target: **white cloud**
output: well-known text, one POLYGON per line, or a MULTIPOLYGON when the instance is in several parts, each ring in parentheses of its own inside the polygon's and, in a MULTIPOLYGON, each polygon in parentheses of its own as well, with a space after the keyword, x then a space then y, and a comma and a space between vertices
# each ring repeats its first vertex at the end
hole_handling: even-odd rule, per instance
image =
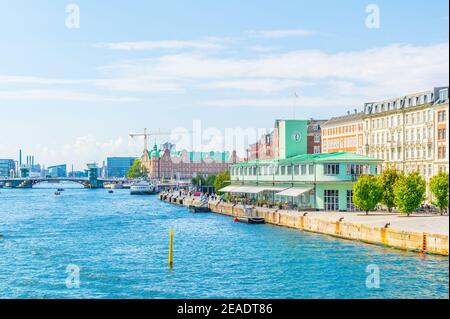
POLYGON ((308 85, 308 83, 302 81, 296 80, 265 79, 264 79, 240 79, 236 80, 217 81, 208 83, 201 85, 202 88, 213 89, 226 89, 246 91, 251 91, 268 93, 285 90, 286 89, 292 89, 302 87, 308 85))
POLYGON ((28 100, 35 101, 39 100, 56 101, 72 101, 95 102, 136 102, 141 100, 136 98, 130 97, 125 97, 109 96, 87 93, 66 90, 46 89, 39 90, 35 90, 22 90, 4 91, 0 91, 0 100, 28 100))
POLYGON ((344 108, 344 110, 350 109, 352 105, 357 105, 361 103, 360 98, 343 98, 336 100, 334 100, 327 96, 303 96, 299 95, 298 98, 293 97, 291 98, 258 98, 236 99, 222 99, 205 101, 204 105, 212 107, 229 108, 254 107, 265 108, 291 108, 295 107, 304 108, 313 108, 336 107, 344 108))
POLYGON ((212 39, 206 40, 175 40, 153 41, 120 42, 103 43, 99 43, 94 46, 98 48, 103 48, 117 50, 150 50, 173 49, 186 49, 205 50, 220 49, 224 46, 218 42, 220 41, 210 38, 212 39))
MULTIPOLYGON (((313 82, 319 87, 327 85, 318 94, 329 94, 323 90, 331 89, 335 80, 334 90, 339 89, 336 84, 341 83, 342 92, 336 93, 357 96, 366 95, 367 100, 389 96, 395 96, 423 90, 448 83, 449 53, 448 42, 429 46, 393 45, 361 51, 330 53, 316 50, 312 51, 297 51, 251 58, 219 58, 196 54, 184 54, 166 55, 150 59, 129 61, 100 68, 103 72, 121 77, 139 77, 151 75, 153 79, 182 86, 188 85, 200 87, 229 89, 237 84, 251 84, 250 80, 265 81, 264 90, 274 92, 280 90, 280 81, 290 81, 313 82), (342 87, 342 83, 346 83, 346 87, 342 87), (264 79, 270 79, 270 83, 264 79)), ((248 90, 249 85, 242 85, 242 90, 248 90)), ((335 95, 335 99, 340 97, 335 95)))
POLYGON ((286 29, 282 30, 266 30, 250 31, 246 32, 251 36, 262 38, 272 38, 272 39, 276 38, 297 37, 307 37, 316 34, 314 31, 302 29, 286 29))
POLYGON ((164 82, 159 80, 141 76, 135 77, 126 77, 118 78, 102 79, 98 79, 91 82, 96 86, 103 87, 111 90, 124 91, 134 92, 155 93, 177 93, 184 92, 184 88, 176 82, 164 82))
POLYGON ((66 84, 79 84, 84 82, 83 80, 79 80, 55 79, 41 77, 29 76, 7 76, 3 75, 5 76, 0 76, 0 84, 32 84, 43 85, 66 84))
MULTIPOLYGON (((136 92, 152 94, 159 93, 181 93, 194 89, 213 90, 236 90, 247 92, 277 93, 285 95, 284 91, 308 85, 308 94, 302 95, 324 97, 335 100, 351 97, 364 101, 393 97, 448 84, 449 52, 449 43, 442 43, 426 46, 392 45, 360 51, 329 53, 317 50, 296 51, 284 53, 261 55, 243 58, 217 57, 202 53, 184 53, 163 55, 151 58, 125 61, 97 68, 101 77, 89 80, 54 79, 29 76, 0 76, 0 83, 21 85, 20 90, 0 91, 0 99, 34 99, 57 100, 98 101, 110 102, 115 101, 135 101, 140 99, 130 97, 122 97, 115 94, 81 93, 79 86, 74 91, 73 86, 85 85, 92 89, 104 89, 112 91, 136 92), (65 85, 73 87, 66 90, 55 90, 53 85, 65 85), (25 89, 26 84, 43 87, 25 89)), ((216 39, 209 41, 220 41, 216 39)))

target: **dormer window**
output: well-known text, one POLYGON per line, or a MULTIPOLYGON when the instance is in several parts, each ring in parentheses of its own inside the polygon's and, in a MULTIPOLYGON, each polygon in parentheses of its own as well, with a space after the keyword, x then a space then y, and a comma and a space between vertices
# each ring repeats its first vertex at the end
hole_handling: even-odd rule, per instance
POLYGON ((439 101, 442 102, 448 99, 448 90, 447 88, 445 89, 441 89, 439 92, 439 101))

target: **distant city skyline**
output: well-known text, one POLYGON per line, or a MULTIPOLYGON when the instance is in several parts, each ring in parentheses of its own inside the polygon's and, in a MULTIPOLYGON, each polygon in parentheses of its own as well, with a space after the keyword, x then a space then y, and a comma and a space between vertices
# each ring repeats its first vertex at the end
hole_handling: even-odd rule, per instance
MULTIPOLYGON (((83 169, 88 162, 102 163, 108 156, 142 156, 143 140, 129 138, 127 134, 147 128, 151 131, 170 131, 176 128, 193 129, 194 120, 201 121, 203 131, 210 127, 223 132, 228 128, 271 129, 274 119, 284 118, 325 119, 362 108, 365 102, 395 97, 448 85, 449 54, 448 35, 448 1, 441 0, 425 3, 405 1, 376 1, 379 12, 379 27, 368 26, 366 20, 372 13, 367 2, 353 0, 344 2, 322 1, 313 3, 290 0, 281 3, 273 1, 229 1, 220 3, 208 1, 135 1, 131 4, 81 0, 74 3, 79 11, 79 27, 70 19, 74 12, 67 1, 35 2, 20 0, 12 2, 0 0, 0 28, 3 32, 0 54, 0 158, 18 159, 19 149, 35 156, 35 161, 49 165, 65 163, 77 170, 83 169), (428 17, 431 23, 422 23, 424 17, 428 17)), ((224 148, 214 134, 205 134, 204 139, 193 147, 216 150, 224 148)), ((152 145, 155 141, 159 144, 171 139, 164 135, 148 141, 152 145)), ((175 142, 179 148, 190 147, 189 143, 175 142)))

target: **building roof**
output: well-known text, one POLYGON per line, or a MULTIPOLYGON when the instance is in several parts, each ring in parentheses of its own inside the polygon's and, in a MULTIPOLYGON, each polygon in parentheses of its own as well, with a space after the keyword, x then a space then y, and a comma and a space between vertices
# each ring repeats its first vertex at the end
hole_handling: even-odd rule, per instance
POLYGON ((363 119, 364 112, 359 112, 355 113, 349 114, 343 116, 333 117, 332 118, 321 125, 323 127, 332 126, 349 122, 362 121, 363 119))
MULTIPOLYGON (((188 152, 171 150, 169 153, 171 157, 178 158, 186 156, 186 159, 193 162, 200 162, 208 159, 214 162, 225 162, 229 160, 230 156, 230 152, 227 151, 223 152, 213 152, 215 151, 207 152, 198 152, 192 151, 188 152)), ((158 150, 156 143, 152 150, 148 152, 148 157, 150 158, 154 157, 158 158, 163 156, 165 151, 163 150, 158 150)))
POLYGON ((279 160, 253 160, 253 161, 237 163, 236 166, 246 166, 278 164, 301 163, 301 162, 310 163, 312 162, 316 163, 329 162, 381 162, 381 160, 375 158, 353 153, 347 152, 335 152, 331 153, 307 154, 299 155, 285 159, 279 160))

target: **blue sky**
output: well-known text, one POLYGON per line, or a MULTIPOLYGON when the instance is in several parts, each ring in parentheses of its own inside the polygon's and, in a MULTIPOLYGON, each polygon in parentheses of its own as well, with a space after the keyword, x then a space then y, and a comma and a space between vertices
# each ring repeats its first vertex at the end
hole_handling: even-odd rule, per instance
MULTIPOLYGON (((250 1, 72 1, 80 9, 80 28, 66 28, 68 1, 10 1, 0 0, 0 137, 0 158, 16 158, 19 147, 47 165, 63 162, 82 168, 87 161, 101 161, 108 155, 139 155, 143 141, 128 139, 128 133, 147 127, 151 130, 169 131, 178 127, 192 130, 193 120, 200 120, 203 128, 215 128, 218 133, 228 128, 270 128, 276 118, 292 118, 294 106, 297 118, 328 118, 362 106, 364 102, 430 89, 435 86, 448 85, 448 1, 443 1, 250 1), (380 28, 367 28, 365 21, 367 17, 366 5, 375 3, 380 11, 380 28)), ((219 137, 207 133, 201 142, 203 150, 227 148, 219 137)), ((158 143, 167 138, 157 137, 158 143)))

